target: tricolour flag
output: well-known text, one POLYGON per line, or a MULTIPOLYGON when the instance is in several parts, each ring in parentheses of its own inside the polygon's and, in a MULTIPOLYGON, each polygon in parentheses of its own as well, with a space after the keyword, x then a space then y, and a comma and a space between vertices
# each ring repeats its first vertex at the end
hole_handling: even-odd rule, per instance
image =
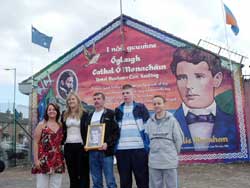
POLYGON ((51 43, 53 37, 48 36, 44 34, 39 31, 34 27, 32 25, 32 43, 34 43, 38 45, 48 49, 49 51, 51 43))
POLYGON ((239 33, 239 29, 236 19, 230 9, 224 4, 224 7, 226 19, 226 24, 232 25, 231 26, 231 28, 235 35, 237 35, 239 33))

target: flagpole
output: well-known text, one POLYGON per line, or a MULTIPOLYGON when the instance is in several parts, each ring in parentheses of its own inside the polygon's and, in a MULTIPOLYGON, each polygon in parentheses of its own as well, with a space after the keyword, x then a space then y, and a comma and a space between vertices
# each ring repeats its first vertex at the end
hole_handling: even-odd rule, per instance
POLYGON ((122 52, 125 52, 125 49, 124 40, 125 42, 124 35, 123 20, 122 3, 122 0, 120 0, 120 32, 121 36, 122 44, 121 43, 122 52))
MULTIPOLYGON (((36 80, 36 77, 34 71, 34 64, 32 59, 32 55, 31 56, 30 54, 31 71, 32 73, 31 80, 31 88, 30 99, 29 101, 31 105, 30 110, 31 124, 31 132, 34 132, 34 130, 38 121, 37 116, 37 110, 36 112, 37 106, 38 93, 36 89, 37 87, 38 89, 38 81, 40 81, 41 80, 36 80)), ((40 47, 47 48, 49 53, 51 44, 53 38, 52 36, 48 36, 37 29, 31 24, 31 45, 30 47, 31 55, 33 51, 33 44, 39 45, 40 47)), ((33 148, 32 145, 32 141, 31 144, 31 148, 33 148)))
MULTIPOLYGON (((30 105, 30 126, 31 124, 30 129, 31 135, 35 134, 34 133, 33 131, 35 127, 34 127, 35 125, 33 124, 34 120, 33 113, 34 115, 33 111, 34 112, 33 106, 34 100, 33 100, 34 84, 34 68, 32 57, 33 53, 32 40, 32 33, 33 25, 31 25, 32 26, 31 29, 30 37, 31 35, 30 51, 31 51, 30 58, 31 74, 31 86, 30 101, 29 99, 30 105)), ((33 142, 31 138, 30 145, 30 152, 29 156, 31 160, 32 159, 33 147, 33 142)))
POLYGON ((223 18, 224 28, 226 43, 227 50, 229 59, 230 66, 230 70, 232 74, 233 70, 231 58, 231 53, 229 51, 230 47, 229 44, 227 31, 226 24, 226 18, 224 4, 222 0, 221 1, 222 16, 223 18))

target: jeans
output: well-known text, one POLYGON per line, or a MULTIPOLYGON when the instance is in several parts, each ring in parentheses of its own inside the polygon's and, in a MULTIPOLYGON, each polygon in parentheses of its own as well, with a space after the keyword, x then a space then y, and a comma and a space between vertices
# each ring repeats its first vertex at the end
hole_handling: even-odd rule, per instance
POLYGON ((117 188, 117 187, 113 171, 113 160, 114 162, 113 156, 105 156, 104 152, 100 151, 90 151, 89 153, 90 169, 92 177, 93 184, 93 188, 103 188, 103 179, 102 172, 104 172, 105 180, 106 180, 107 188, 117 188))

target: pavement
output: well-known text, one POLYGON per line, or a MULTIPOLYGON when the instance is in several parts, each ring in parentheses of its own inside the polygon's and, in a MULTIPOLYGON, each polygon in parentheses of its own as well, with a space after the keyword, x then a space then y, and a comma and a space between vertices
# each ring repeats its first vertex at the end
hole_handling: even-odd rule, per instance
MULTIPOLYGON (((198 164, 180 165, 179 172, 179 181, 180 183, 179 188, 250 188, 250 163, 244 162, 246 163, 222 164, 198 164)), ((30 166, 19 166, 17 167, 11 167, 7 168, 4 172, 0 173, 0 188, 35 188, 35 176, 31 175, 30 170, 30 166)), ((69 181, 67 173, 65 173, 63 179, 62 188, 69 188, 69 181)), ((114 166, 117 183, 119 183, 119 179, 116 166, 114 166)), ((132 188, 136 188, 135 183, 134 183, 132 188)))

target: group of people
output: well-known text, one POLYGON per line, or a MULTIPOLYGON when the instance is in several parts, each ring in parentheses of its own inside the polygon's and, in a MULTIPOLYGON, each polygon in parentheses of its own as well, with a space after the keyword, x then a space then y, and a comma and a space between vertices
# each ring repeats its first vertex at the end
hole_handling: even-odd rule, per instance
POLYGON ((177 87, 183 103, 173 115, 166 110, 166 99, 160 95, 155 95, 152 100, 154 112, 151 117, 145 105, 134 101, 134 88, 128 84, 122 86, 122 94, 124 102, 113 111, 105 107, 105 94, 99 91, 93 95, 93 100, 95 111, 89 114, 82 106, 80 98, 73 92, 69 93, 66 100, 66 111, 63 112, 59 121, 60 113, 57 105, 50 103, 46 110, 44 121, 39 123, 35 131, 34 144, 34 167, 31 172, 37 173, 37 187, 61 187, 62 175, 65 171, 64 162, 65 158, 70 180, 70 188, 86 188, 90 187, 89 170, 92 177, 93 188, 103 188, 103 173, 108 188, 116 188, 117 186, 113 171, 114 154, 117 160, 117 167, 120 179, 120 188, 132 188, 133 173, 138 188, 161 188, 165 185, 169 188, 178 188, 177 172, 178 162, 178 155, 182 147, 192 148, 189 151, 206 151, 212 143, 206 142, 198 145, 194 142, 184 143, 184 135, 192 141, 195 137, 228 136, 229 149, 235 145, 235 128, 233 116, 226 115, 226 120, 232 120, 225 128, 223 123, 217 124, 217 116, 222 114, 214 99, 215 88, 220 86, 223 76, 219 57, 199 49, 186 47, 175 50, 171 67, 172 72, 176 77, 177 87), (104 123, 105 127, 104 143, 96 150, 85 151, 86 138, 88 126, 104 123), (195 117, 196 121, 191 120, 187 115, 195 117), (202 130, 194 128, 198 123, 202 130), (196 118, 196 112, 203 117, 196 118), (216 131, 220 125, 222 131, 216 131), (64 147, 64 155, 62 151, 62 143, 64 147), (209 117, 205 117, 208 113, 209 117))
POLYGON ((122 86, 122 95, 125 102, 118 106, 114 111, 105 107, 105 95, 100 92, 94 93, 93 98, 95 112, 89 113, 82 107, 80 99, 77 94, 73 92, 69 93, 66 102, 66 109, 61 115, 58 106, 53 103, 48 104, 43 121, 39 123, 35 130, 34 139, 34 165, 31 172, 37 176, 37 188, 55 188, 61 186, 62 179, 62 175, 65 171, 64 159, 65 159, 70 181, 70 188, 90 188, 89 170, 92 177, 93 188, 103 188, 103 173, 107 188, 116 188, 117 186, 113 170, 114 158, 114 154, 116 156, 121 188, 132 188, 132 174, 133 172, 138 188, 158 187, 162 187, 165 180, 171 188, 177 186, 177 177, 178 155, 184 137, 177 120, 170 113, 165 111, 165 105, 166 101, 164 97, 159 95, 154 96, 153 103, 155 111, 155 115, 150 118, 149 113, 145 105, 134 101, 133 88, 131 85, 127 84, 122 86), (92 150, 86 151, 85 147, 88 127, 95 124, 105 123, 105 128, 104 143, 96 150, 92 150), (61 151, 64 144, 64 152, 61 151))

